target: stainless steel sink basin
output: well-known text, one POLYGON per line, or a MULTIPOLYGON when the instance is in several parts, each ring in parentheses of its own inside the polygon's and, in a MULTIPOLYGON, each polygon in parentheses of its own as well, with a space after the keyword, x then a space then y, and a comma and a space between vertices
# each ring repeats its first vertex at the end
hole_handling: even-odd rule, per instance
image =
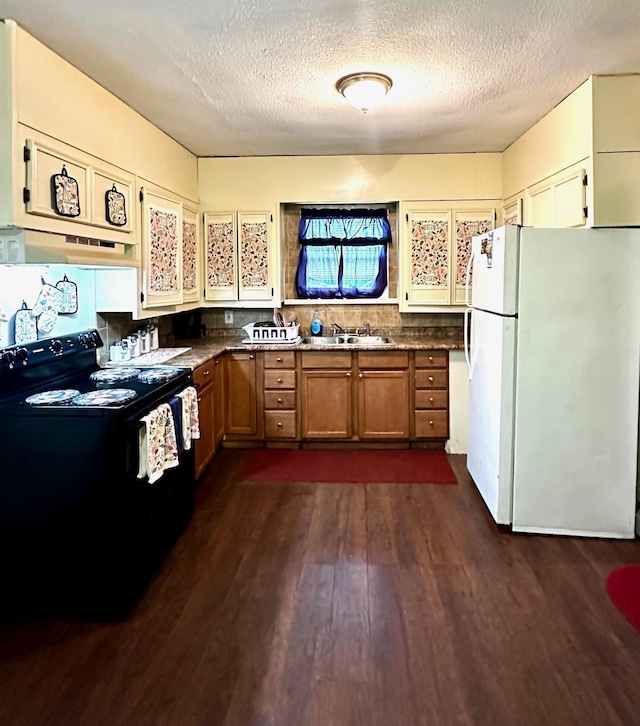
POLYGON ((358 336, 346 335, 332 336, 304 337, 300 340, 300 344, 306 344, 324 346, 333 346, 338 347, 347 345, 370 346, 374 346, 392 344, 394 340, 385 336, 358 336))

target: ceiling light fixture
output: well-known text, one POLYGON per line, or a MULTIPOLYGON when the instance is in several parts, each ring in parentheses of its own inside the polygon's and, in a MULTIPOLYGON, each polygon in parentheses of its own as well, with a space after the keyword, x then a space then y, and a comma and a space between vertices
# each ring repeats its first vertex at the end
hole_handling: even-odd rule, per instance
POLYGON ((336 88, 347 100, 353 107, 365 113, 379 104, 393 85, 391 78, 384 74, 373 72, 361 72, 347 75, 339 79, 336 84, 336 88))

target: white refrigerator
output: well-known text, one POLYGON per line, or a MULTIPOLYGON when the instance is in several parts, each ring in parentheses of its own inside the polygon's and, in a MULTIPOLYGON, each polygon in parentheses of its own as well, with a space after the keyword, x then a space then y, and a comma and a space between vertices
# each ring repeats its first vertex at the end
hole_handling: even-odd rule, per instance
POLYGON ((512 526, 512 531, 617 538, 634 538, 638 457, 638 408, 640 384, 640 229, 539 229, 507 226, 473 238, 467 277, 472 272, 465 331, 469 381, 469 419, 467 467, 495 522, 512 526))

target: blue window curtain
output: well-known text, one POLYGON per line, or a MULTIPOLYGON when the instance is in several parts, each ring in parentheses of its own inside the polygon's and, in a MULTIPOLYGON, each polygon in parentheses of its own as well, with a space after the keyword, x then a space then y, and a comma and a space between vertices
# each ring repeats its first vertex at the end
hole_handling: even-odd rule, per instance
POLYGON ((353 210, 317 209, 302 210, 299 228, 300 255, 296 278, 296 291, 299 298, 376 298, 381 296, 387 285, 387 246, 391 241, 391 232, 386 209, 359 209, 353 210))

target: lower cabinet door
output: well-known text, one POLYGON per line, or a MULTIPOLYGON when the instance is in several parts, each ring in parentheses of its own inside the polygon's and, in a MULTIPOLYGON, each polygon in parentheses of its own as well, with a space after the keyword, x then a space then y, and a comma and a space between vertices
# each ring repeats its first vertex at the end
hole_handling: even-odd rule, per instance
POLYGON ((226 431, 228 435, 256 436, 258 432, 256 388, 256 363, 255 354, 241 353, 234 353, 227 358, 226 365, 227 386, 226 431))
POLYGON ((410 434, 409 370, 398 370, 396 371, 361 371, 358 375, 358 421, 359 439, 408 439, 410 434))
POLYGON ((214 455, 216 448, 214 425, 215 418, 214 411, 215 389, 213 385, 210 385, 200 393, 199 400, 199 416, 200 438, 195 440, 195 469, 196 477, 200 476, 214 455))
POLYGON ((350 439, 352 435, 352 384, 351 371, 339 370, 303 370, 301 378, 302 382, 302 438, 307 439, 350 439))
POLYGON ((225 358, 216 358, 214 361, 214 387, 215 391, 214 402, 214 422, 215 426, 214 433, 214 439, 216 447, 224 437, 226 426, 226 392, 225 369, 225 358))

